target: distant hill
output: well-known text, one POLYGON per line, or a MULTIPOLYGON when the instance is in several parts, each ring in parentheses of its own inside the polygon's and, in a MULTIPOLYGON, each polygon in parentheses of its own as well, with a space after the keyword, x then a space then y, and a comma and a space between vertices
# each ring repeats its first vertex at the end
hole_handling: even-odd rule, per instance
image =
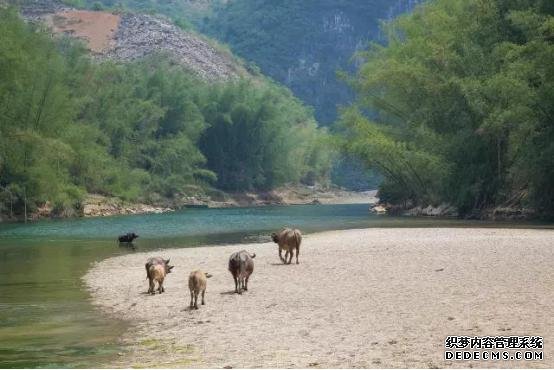
POLYGON ((337 70, 353 72, 360 61, 352 58, 355 53, 366 48, 370 41, 382 41, 385 37, 380 33, 379 25, 382 20, 389 20, 412 9, 423 0, 223 0, 64 0, 69 4, 82 8, 95 9, 123 9, 152 14, 164 14, 183 29, 193 29, 229 45, 234 54, 250 62, 247 69, 254 72, 258 70, 290 88, 305 103, 314 107, 316 118, 320 124, 327 125, 335 121, 337 114, 337 106, 347 104, 353 100, 353 94, 349 87, 337 77, 337 70))
MULTIPOLYGON (((338 70, 354 72, 361 60, 352 59, 355 53, 366 48, 371 41, 382 42, 385 38, 379 30, 380 22, 390 20, 398 15, 410 11, 423 0, 207 0, 65 0, 90 9, 103 7, 113 9, 131 9, 135 11, 165 14, 182 28, 189 29, 195 28, 200 32, 229 45, 233 53, 247 61, 246 68, 252 73, 260 72, 287 86, 305 103, 314 108, 314 114, 320 125, 330 125, 337 119, 337 106, 349 104, 353 99, 353 93, 347 84, 336 76, 338 70)), ((333 182, 354 189, 372 189, 380 181, 378 177, 367 178, 364 168, 352 158, 343 158, 333 172, 333 182)))
POLYGON ((258 65, 263 73, 286 85, 307 104, 314 107, 316 117, 321 124, 331 124, 336 118, 336 106, 352 101, 352 91, 336 75, 337 70, 354 71, 360 62, 352 57, 358 51, 365 49, 371 41, 379 41, 384 39, 379 30, 379 25, 382 20, 388 20, 410 10, 424 0, 368 0, 364 1, 332 0, 232 0, 218 6, 197 25, 199 30, 229 45, 235 54, 258 65))
POLYGON ((218 80, 231 78, 247 74, 246 70, 241 66, 239 61, 222 48, 218 48, 203 37, 190 31, 186 31, 174 25, 172 21, 161 16, 123 12, 115 12, 84 10, 78 10, 56 0, 27 0, 20 5, 22 16, 31 21, 42 21, 49 25, 55 33, 62 33, 82 39, 90 51, 98 58, 109 58, 122 61, 131 61, 159 52, 170 54, 177 61, 207 80, 218 80))
MULTIPOLYGON (((349 86, 337 76, 337 71, 355 72, 361 60, 355 58, 355 53, 367 48, 372 41, 382 42, 385 38, 380 31, 380 22, 389 20, 412 9, 423 0, 259 0, 233 0, 225 2, 216 2, 213 11, 196 23, 199 30, 229 45, 234 54, 256 64, 262 73, 287 86, 305 103, 313 107, 315 116, 320 125, 332 125, 336 120, 338 107, 352 102, 354 95, 349 86)), ((374 188, 381 181, 379 176, 366 173, 365 167, 350 156, 342 159, 333 167, 332 182, 348 188, 360 190, 374 188)))

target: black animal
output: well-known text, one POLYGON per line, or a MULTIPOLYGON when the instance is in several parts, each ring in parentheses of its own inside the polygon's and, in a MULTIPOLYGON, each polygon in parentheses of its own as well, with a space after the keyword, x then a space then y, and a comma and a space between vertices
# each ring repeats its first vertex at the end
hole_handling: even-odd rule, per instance
POLYGON ((139 237, 138 235, 133 232, 132 233, 128 233, 123 235, 121 235, 118 237, 118 241, 121 243, 132 243, 134 240, 135 239, 139 237))
POLYGON ((233 253, 230 257, 228 267, 229 270, 233 276, 235 284, 235 293, 242 294, 242 290, 247 291, 248 289, 248 280, 254 269, 254 264, 253 259, 256 255, 254 254, 250 255, 247 251, 243 250, 242 251, 233 253))

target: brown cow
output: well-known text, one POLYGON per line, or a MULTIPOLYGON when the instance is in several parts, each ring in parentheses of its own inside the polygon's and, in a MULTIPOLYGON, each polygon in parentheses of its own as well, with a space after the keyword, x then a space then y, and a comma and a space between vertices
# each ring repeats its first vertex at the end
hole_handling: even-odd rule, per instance
POLYGON ((271 237, 274 242, 278 244, 279 257, 283 263, 290 264, 292 260, 294 254, 294 250, 296 250, 296 264, 298 264, 299 250, 302 240, 302 235, 300 231, 296 229, 285 228, 277 233, 272 233, 271 237), (286 252, 285 257, 283 260, 282 253, 283 248, 286 252), (287 257, 289 258, 287 263, 287 257))
POLYGON ((228 267, 229 270, 233 276, 235 284, 235 293, 242 294, 242 289, 247 292, 248 288, 248 280, 254 269, 254 264, 253 259, 256 255, 254 254, 250 255, 247 251, 243 250, 242 251, 233 253, 230 257, 228 267))
POLYGON ((161 295, 165 290, 163 286, 163 283, 166 276, 175 267, 169 265, 169 259, 165 260, 160 257, 154 257, 149 259, 145 265, 147 275, 147 279, 149 279, 149 288, 148 293, 155 294, 154 290, 155 286, 155 282, 158 282, 158 290, 161 295))
POLYGON ((201 293, 201 297, 202 299, 201 304, 204 305, 205 303, 205 294, 207 283, 207 279, 213 276, 207 273, 203 273, 200 269, 192 272, 189 276, 189 287, 191 299, 190 304, 190 308, 198 309, 197 301, 198 299, 198 294, 201 293), (194 305, 193 302, 193 297, 194 299, 194 305))

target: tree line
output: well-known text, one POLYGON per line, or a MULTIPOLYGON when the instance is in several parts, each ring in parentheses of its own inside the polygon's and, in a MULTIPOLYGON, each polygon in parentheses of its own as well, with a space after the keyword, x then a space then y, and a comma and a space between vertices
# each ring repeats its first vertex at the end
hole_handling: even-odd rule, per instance
POLYGON ((288 90, 260 77, 216 83, 204 82, 167 56, 161 55, 126 64, 91 60, 81 44, 70 38, 53 39, 46 29, 22 21, 15 9, 0 9, 0 172, 0 212, 22 214, 47 201, 52 203, 55 212, 62 214, 80 208, 85 193, 95 193, 148 202, 184 195, 188 190, 216 188, 235 191, 266 190, 287 183, 326 181, 331 160, 327 145, 329 137, 325 131, 317 128, 312 112, 301 104, 288 90))
POLYGON ((385 179, 379 188, 382 201, 409 206, 448 203, 457 206, 462 215, 479 214, 483 209, 506 206, 531 207, 543 215, 552 215, 554 211, 554 77, 554 2, 547 0, 435 0, 421 5, 412 13, 400 17, 383 27, 388 38, 386 45, 374 44, 360 55, 365 61, 356 75, 347 77, 357 92, 357 102, 341 112, 340 125, 346 150, 364 159, 367 165, 378 169, 385 179))

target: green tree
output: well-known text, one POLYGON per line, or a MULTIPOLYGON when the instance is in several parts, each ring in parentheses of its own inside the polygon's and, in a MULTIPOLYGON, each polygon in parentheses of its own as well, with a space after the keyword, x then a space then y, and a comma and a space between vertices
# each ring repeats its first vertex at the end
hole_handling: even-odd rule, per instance
POLYGON ((25 213, 37 203, 52 200, 57 207, 67 202, 67 198, 78 193, 69 180, 67 165, 72 160, 74 153, 71 147, 58 138, 75 116, 72 99, 65 88, 65 78, 66 66, 64 60, 44 33, 38 32, 22 22, 14 9, 0 10, 0 32, 2 36, 0 48, 0 155, 2 166, 0 170, 0 185, 4 187, 17 184, 15 192, 17 196, 16 209, 25 213))
POLYGON ((413 204, 435 203, 445 201, 457 205, 463 213, 518 201, 519 205, 531 205, 544 212, 552 212, 552 184, 554 180, 551 161, 542 154, 552 150, 552 86, 553 26, 552 7, 543 1, 437 0, 418 7, 412 14, 401 17, 386 26, 388 46, 373 45, 363 56, 366 60, 353 82, 358 95, 357 105, 342 114, 342 123, 349 141, 346 147, 380 169, 385 177, 381 192, 393 202, 401 200, 413 204), (375 111, 375 123, 371 123, 361 112, 375 111))
POLYGON ((235 190, 268 189, 286 182, 325 181, 329 167, 328 135, 316 126, 312 113, 286 90, 261 77, 248 81, 230 81, 214 84, 202 80, 163 54, 132 63, 92 62, 80 43, 68 38, 54 39, 46 32, 21 20, 14 9, 0 9, 0 161, 0 211, 18 214, 27 213, 49 201, 59 215, 71 215, 80 209, 83 196, 88 192, 144 201, 182 196, 190 188, 208 188, 215 184, 221 188, 235 190))
POLYGON ((241 81, 217 87, 208 93, 203 112, 209 127, 201 139, 200 146, 208 161, 208 167, 218 175, 217 185, 223 189, 238 190, 268 189, 287 183, 295 183, 308 176, 319 180, 325 178, 328 174, 330 159, 324 156, 319 146, 325 134, 317 129, 316 124, 308 110, 286 90, 273 86, 257 86, 258 82, 241 81))

